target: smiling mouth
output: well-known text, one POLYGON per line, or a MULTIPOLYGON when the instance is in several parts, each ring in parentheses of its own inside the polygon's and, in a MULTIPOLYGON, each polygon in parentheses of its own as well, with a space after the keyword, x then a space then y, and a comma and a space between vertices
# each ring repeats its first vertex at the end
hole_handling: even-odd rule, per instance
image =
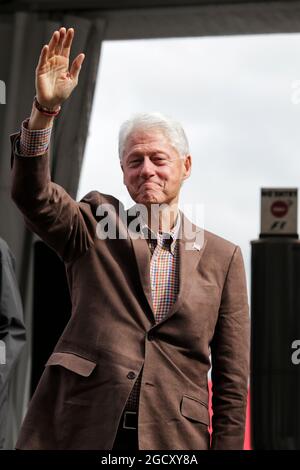
POLYGON ((158 183, 152 182, 145 182, 141 184, 140 187, 142 187, 150 185, 156 184, 158 183))

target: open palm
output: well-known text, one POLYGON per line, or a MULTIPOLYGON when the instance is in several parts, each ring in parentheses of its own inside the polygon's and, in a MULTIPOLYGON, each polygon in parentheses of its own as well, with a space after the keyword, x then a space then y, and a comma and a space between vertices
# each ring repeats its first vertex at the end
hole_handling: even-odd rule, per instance
POLYGON ((70 95, 77 84, 81 66, 85 57, 83 53, 80 54, 75 58, 69 72, 69 59, 72 41, 74 36, 74 31, 72 27, 67 31, 63 26, 59 31, 54 32, 48 45, 45 45, 42 49, 36 71, 36 90, 37 98, 41 105, 50 108, 54 108, 62 104, 70 95))

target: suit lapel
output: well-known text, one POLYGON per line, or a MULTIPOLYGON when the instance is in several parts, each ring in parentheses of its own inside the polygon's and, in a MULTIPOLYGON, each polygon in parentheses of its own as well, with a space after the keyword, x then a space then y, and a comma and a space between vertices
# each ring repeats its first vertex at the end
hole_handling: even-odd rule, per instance
MULTIPOLYGON (((191 284, 191 279, 193 278, 194 272, 199 263, 205 248, 207 240, 204 237, 204 230, 198 227, 194 224, 181 212, 182 220, 178 236, 179 264, 179 292, 176 300, 170 309, 168 313, 161 323, 170 318, 181 306, 183 299, 187 297, 191 284)), ((133 219, 128 215, 128 231, 137 263, 140 280, 144 293, 153 316, 153 321, 155 324, 155 317, 152 300, 150 276, 150 251, 147 242, 144 238, 137 238, 137 231, 135 228, 137 224, 130 228, 130 223, 133 219)))
POLYGON ((168 313, 162 322, 163 322, 170 318, 180 307, 184 299, 187 298, 192 283, 191 281, 194 276, 194 272, 199 263, 204 251, 207 241, 204 237, 204 230, 198 227, 187 219, 187 218, 181 211, 182 221, 178 240, 179 246, 178 245, 179 253, 179 290, 177 298, 175 302, 171 307, 168 313))
POLYGON ((153 316, 153 322, 155 322, 155 318, 153 308, 151 289, 150 274, 150 252, 146 238, 137 237, 137 233, 139 232, 139 225, 134 222, 135 217, 128 216, 128 230, 129 236, 131 241, 137 264, 139 276, 144 293, 148 304, 153 316))

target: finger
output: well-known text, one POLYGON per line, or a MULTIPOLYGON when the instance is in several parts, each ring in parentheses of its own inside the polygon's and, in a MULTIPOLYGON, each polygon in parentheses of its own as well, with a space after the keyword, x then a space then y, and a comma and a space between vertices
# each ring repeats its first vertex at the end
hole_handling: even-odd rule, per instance
POLYGON ((55 48, 55 55, 60 55, 62 50, 62 46, 66 33, 66 29, 65 27, 61 27, 59 30, 59 38, 55 48))
POLYGON ((59 38, 59 33, 56 29, 54 32, 48 45, 49 49, 48 50, 48 58, 52 57, 55 53, 55 48, 59 38))
POLYGON ((81 67, 85 57, 86 56, 82 53, 75 58, 72 64, 70 71, 70 76, 76 81, 78 81, 78 79, 81 67))
POLYGON ((37 68, 39 68, 45 65, 46 65, 47 61, 49 47, 48 45, 44 45, 41 51, 38 63, 37 68))
POLYGON ((69 28, 66 35, 63 45, 62 49, 62 53, 61 53, 64 57, 69 58, 71 46, 73 40, 74 34, 74 30, 73 28, 69 28))

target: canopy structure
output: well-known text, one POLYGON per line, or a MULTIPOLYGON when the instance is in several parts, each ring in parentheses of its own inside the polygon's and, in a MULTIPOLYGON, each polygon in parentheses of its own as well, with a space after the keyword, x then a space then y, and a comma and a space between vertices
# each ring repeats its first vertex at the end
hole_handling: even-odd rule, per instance
POLYGON ((273 1, 269 0, 185 0, 90 0, 1 0, 0 5, 0 14, 10 14, 17 11, 23 11, 35 13, 52 18, 59 18, 60 13, 90 17, 101 16, 106 22, 105 39, 122 39, 160 37, 174 37, 235 34, 260 34, 298 31, 299 25, 300 4, 298 0, 273 1))

